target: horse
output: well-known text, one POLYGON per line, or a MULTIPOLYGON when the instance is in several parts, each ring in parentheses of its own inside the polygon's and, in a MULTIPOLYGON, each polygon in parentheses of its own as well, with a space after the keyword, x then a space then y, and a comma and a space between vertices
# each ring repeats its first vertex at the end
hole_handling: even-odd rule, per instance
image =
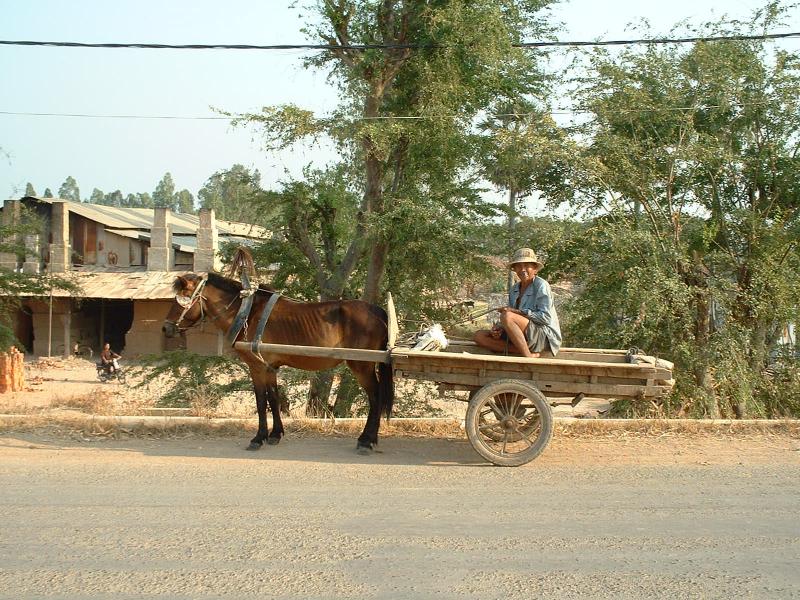
MULTIPOLYGON (((388 338, 387 313, 381 308, 360 300, 347 300, 320 302, 302 302, 289 299, 264 286, 259 286, 255 291, 251 310, 240 331, 233 337, 231 330, 243 300, 241 283, 213 272, 205 274, 192 273, 176 277, 173 286, 176 299, 166 317, 162 330, 167 337, 173 337, 205 320, 213 324, 236 341, 253 341, 263 312, 271 308, 261 341, 265 343, 378 350, 386 350, 388 338)), ((365 426, 357 441, 356 449, 361 454, 370 454, 377 446, 381 412, 390 417, 394 398, 392 366, 384 363, 272 353, 260 355, 234 347, 234 351, 248 367, 253 384, 258 416, 258 431, 249 443, 248 450, 258 450, 265 444, 276 445, 284 435, 277 385, 278 367, 285 366, 312 371, 329 369, 345 361, 369 399, 369 411, 365 426), (272 431, 268 433, 266 414, 267 404, 271 411, 273 422, 272 431)))

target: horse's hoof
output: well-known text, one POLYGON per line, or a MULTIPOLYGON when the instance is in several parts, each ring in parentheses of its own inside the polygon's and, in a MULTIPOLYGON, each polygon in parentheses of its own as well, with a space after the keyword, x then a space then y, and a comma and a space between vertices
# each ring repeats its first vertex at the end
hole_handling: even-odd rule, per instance
POLYGON ((367 445, 357 444, 356 450, 357 454, 367 456, 367 455, 371 455, 373 453, 373 449, 371 445, 367 445))
POLYGON ((267 440, 267 444, 272 446, 280 444, 279 443, 281 438, 279 437, 269 437, 267 440))
POLYGON ((251 451, 255 451, 260 450, 264 442, 260 443, 254 442, 251 441, 249 445, 246 449, 246 450, 251 451))

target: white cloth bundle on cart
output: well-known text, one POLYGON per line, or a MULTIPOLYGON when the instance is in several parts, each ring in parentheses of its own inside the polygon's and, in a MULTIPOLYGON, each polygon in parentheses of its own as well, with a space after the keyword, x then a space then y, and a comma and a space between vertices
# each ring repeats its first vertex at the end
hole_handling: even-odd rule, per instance
POLYGON ((448 347, 448 341, 440 324, 433 324, 432 326, 418 334, 414 345, 412 349, 417 350, 439 351, 448 347))

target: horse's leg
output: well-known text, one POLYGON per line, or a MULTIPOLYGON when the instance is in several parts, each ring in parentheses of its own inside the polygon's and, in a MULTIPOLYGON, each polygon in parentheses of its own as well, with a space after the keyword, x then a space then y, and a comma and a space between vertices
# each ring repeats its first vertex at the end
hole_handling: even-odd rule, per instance
POLYGON ((267 439, 268 445, 275 445, 279 443, 284 434, 284 430, 280 412, 280 398, 277 385, 277 369, 271 369, 267 378, 267 397, 273 420, 273 426, 272 431, 267 439))
POLYGON ((357 452, 365 454, 370 453, 378 442, 378 432, 380 424, 380 406, 378 398, 378 380, 375 371, 375 363, 360 361, 347 361, 348 366, 368 396, 369 410, 365 427, 357 442, 357 452))
POLYGON ((255 451, 261 448, 268 434, 266 411, 268 402, 267 393, 268 380, 267 371, 259 366, 250 366, 250 372, 253 383, 259 424, 256 436, 251 440, 247 450, 255 451))

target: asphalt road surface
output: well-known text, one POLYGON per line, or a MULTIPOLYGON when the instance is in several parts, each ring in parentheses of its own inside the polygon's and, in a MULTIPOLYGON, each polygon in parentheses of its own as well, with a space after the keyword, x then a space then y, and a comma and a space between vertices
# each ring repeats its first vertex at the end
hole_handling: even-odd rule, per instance
POLYGON ((504 599, 557 598, 800 598, 800 441, 787 435, 757 438, 608 436, 556 440, 534 463, 515 469, 486 466, 463 439, 384 438, 381 453, 367 458, 354 453, 354 439, 298 435, 257 453, 244 452, 244 438, 86 440, 7 433, 0 437, 0 598, 111 598, 244 599, 293 598, 504 599))

